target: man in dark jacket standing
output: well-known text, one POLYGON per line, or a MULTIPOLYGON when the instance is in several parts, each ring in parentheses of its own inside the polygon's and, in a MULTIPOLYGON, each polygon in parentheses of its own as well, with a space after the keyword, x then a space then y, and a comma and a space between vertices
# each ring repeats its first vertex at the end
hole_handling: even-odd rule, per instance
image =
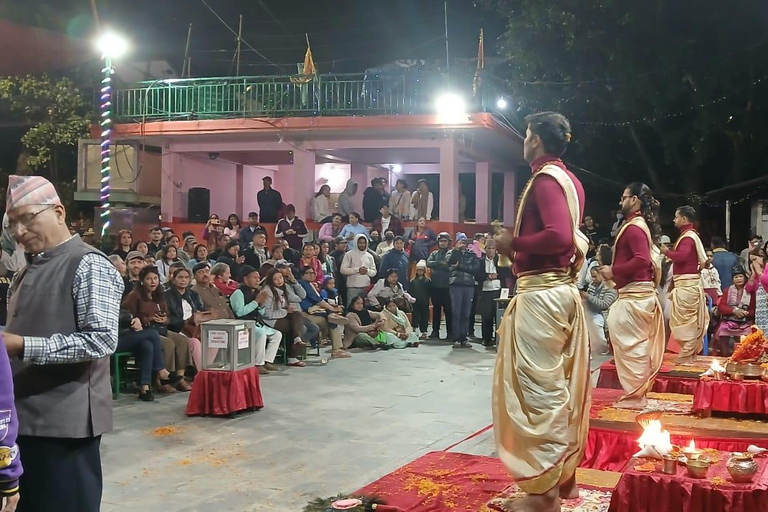
MULTIPOLYGON (((65 210, 53 185, 40 176, 10 176, 6 203, 10 229, 18 242, 26 248, 29 265, 14 278, 8 304, 8 322, 2 339, 12 363, 19 428, 18 446, 24 458, 25 472, 20 481, 20 510, 39 512, 97 512, 100 508, 102 485, 100 437, 112 429, 112 398, 109 357, 117 347, 120 302, 124 285, 120 275, 104 254, 84 243, 78 235, 70 235, 65 210)), ((1 459, 11 462, 19 455, 10 450, 1 459)), ((9 411, 0 411, 0 426, 7 422, 9 411)))
POLYGON ((257 200, 260 210, 262 222, 272 224, 277 223, 280 217, 280 211, 283 206, 283 200, 279 191, 272 189, 272 178, 268 176, 263 178, 263 189, 257 193, 257 200))
POLYGON ((442 232, 437 235, 438 245, 438 250, 431 253, 427 260, 427 267, 431 270, 432 274, 431 281, 433 313, 433 322, 432 331, 430 335, 431 338, 440 339, 439 333, 442 314, 445 311, 446 327, 448 335, 448 340, 452 338, 453 330, 451 304, 449 289, 450 276, 451 272, 448 262, 450 251, 451 236, 446 232, 442 232))
POLYGON ((723 291, 733 284, 733 276, 732 269, 739 265, 739 257, 735 254, 727 251, 725 242, 723 238, 715 236, 711 240, 713 255, 712 262, 719 275, 721 283, 721 287, 723 291))
POLYGON ((371 186, 364 191, 363 198, 363 217, 365 222, 372 223, 380 214, 381 207, 387 204, 382 195, 383 189, 383 184, 380 178, 374 178, 371 182, 371 186))
POLYGON ((463 233, 457 233, 455 246, 449 257, 448 264, 451 269, 450 286, 450 294, 452 306, 453 320, 454 348, 469 348, 470 345, 467 340, 469 332, 470 317, 475 290, 477 283, 476 279, 480 272, 480 261, 474 253, 467 250, 467 236, 463 233))

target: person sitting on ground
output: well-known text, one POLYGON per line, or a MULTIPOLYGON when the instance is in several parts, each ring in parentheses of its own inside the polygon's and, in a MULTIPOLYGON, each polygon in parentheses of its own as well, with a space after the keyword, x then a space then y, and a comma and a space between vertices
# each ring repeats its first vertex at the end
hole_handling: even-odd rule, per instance
POLYGON ((337 305, 332 305, 323 299, 320 293, 322 288, 315 281, 314 270, 310 267, 305 267, 302 271, 300 283, 307 295, 300 304, 304 317, 312 322, 319 328, 321 336, 325 339, 330 339, 332 346, 332 358, 347 358, 351 356, 343 349, 342 341, 343 325, 347 321, 340 315, 343 309, 337 305))
POLYGON ((111 253, 120 256, 124 261, 127 256, 128 252, 132 250, 131 248, 133 240, 131 231, 126 229, 118 231, 117 240, 118 242, 114 249, 111 253))
POLYGON ((232 240, 227 245, 225 254, 218 258, 217 262, 225 263, 230 267, 231 275, 237 277, 240 273, 242 264, 245 262, 245 258, 242 254, 240 250, 241 249, 238 241, 232 240))
POLYGON ((238 287, 238 283, 231 279, 231 271, 229 266, 225 263, 215 263, 211 269, 211 274, 213 277, 213 285, 222 292, 225 297, 229 297, 238 287))
POLYGON ((262 317, 265 324, 281 332, 286 342, 288 354, 288 366, 302 367, 306 365, 296 357, 300 348, 310 345, 302 340, 300 335, 303 325, 303 318, 299 310, 295 309, 288 301, 284 277, 276 267, 268 272, 264 285, 257 297, 257 301, 264 309, 262 317))
POLYGON ((193 251, 193 258, 191 258, 187 264, 188 268, 192 269, 199 263, 208 263, 208 249, 206 245, 202 244, 197 244, 193 251))
POLYGON ((167 282, 170 272, 170 268, 173 263, 180 261, 178 257, 178 251, 176 247, 172 245, 166 245, 161 251, 161 255, 157 262, 157 270, 162 283, 167 282))
POLYGON ((313 214, 314 221, 320 224, 324 224, 331 221, 331 209, 329 204, 329 200, 331 193, 330 185, 324 184, 314 196, 312 199, 313 214))
POLYGON ((154 382, 166 392, 176 391, 171 387, 160 382, 170 380, 170 373, 165 367, 162 344, 158 332, 153 329, 145 329, 142 324, 141 319, 135 316, 127 309, 120 310, 118 341, 116 352, 131 352, 135 357, 139 370, 139 392, 138 399, 144 401, 154 401, 154 396, 150 389, 150 384, 154 382))
POLYGON ((345 328, 343 343, 344 349, 353 348, 372 349, 389 347, 384 343, 380 342, 377 338, 383 326, 385 321, 381 313, 365 310, 363 298, 359 296, 354 296, 349 305, 349 310, 346 316, 348 322, 345 328))
POLYGON ((285 217, 278 222, 276 228, 276 237, 284 239, 287 243, 289 247, 297 251, 301 249, 304 237, 306 237, 308 233, 305 223, 295 215, 296 211, 294 205, 288 204, 285 208, 285 217))
POLYGON ((348 304, 355 296, 361 296, 370 285, 371 279, 377 275, 375 262, 373 257, 368 251, 368 241, 365 235, 360 234, 355 237, 354 244, 354 249, 347 252, 342 261, 340 269, 341 274, 346 277, 346 286, 347 300, 348 304))
POLYGON ((240 233, 242 227, 241 222, 239 218, 235 213, 231 213, 228 217, 226 223, 224 227, 223 233, 227 235, 232 239, 239 239, 240 233))
POLYGON ((130 292, 123 301, 122 308, 128 311, 134 318, 139 318, 143 329, 151 329, 157 331, 163 346, 164 366, 171 374, 170 382, 161 381, 156 373, 155 386, 156 392, 165 393, 173 392, 173 388, 180 391, 190 391, 191 388, 184 378, 185 371, 190 364, 190 355, 189 340, 186 336, 168 331, 167 326, 169 321, 167 303, 156 267, 147 267, 141 271, 139 276, 141 285, 130 292))
POLYGON ((195 314, 204 312, 205 308, 199 296, 190 288, 191 278, 190 270, 184 267, 172 271, 171 285, 166 293, 169 319, 168 330, 188 336, 191 355, 195 367, 199 370, 203 369, 202 362, 202 345, 199 338, 201 337, 199 322, 195 322, 195 314))
POLYGON ((330 223, 325 223, 320 229, 318 235, 318 239, 321 240, 331 241, 340 235, 341 231, 344 227, 341 213, 333 213, 330 223))
MULTIPOLYGON (((385 277, 384 272, 389 273, 390 269, 395 269, 398 274, 398 281, 405 289, 409 284, 409 258, 405 251, 405 242, 402 236, 396 236, 393 243, 393 249, 387 252, 381 259, 379 268, 383 269, 379 276, 380 279, 385 277)), ((410 312, 410 308, 406 311, 410 312)))
POLYGON ((338 236, 345 238, 348 242, 354 240, 359 234, 368 237, 368 231, 366 227, 359 222, 360 218, 358 213, 352 212, 349 217, 349 224, 345 225, 338 236))
POLYGON ((404 236, 404 229, 401 220, 396 216, 391 214, 389 205, 387 204, 381 206, 380 211, 381 215, 373 221, 371 230, 380 233, 384 233, 390 229, 396 236, 404 236))
POLYGON ((299 270, 303 271, 306 268, 312 268, 314 271, 314 275, 315 283, 320 286, 324 280, 325 276, 322 269, 322 265, 315 255, 314 246, 310 243, 306 243, 302 249, 302 257, 299 262, 299 270))
POLYGON ((220 257, 226 253, 226 247, 229 243, 231 241, 230 236, 226 234, 222 234, 217 237, 216 244, 216 248, 212 251, 209 252, 208 260, 212 262, 216 262, 220 257))
POLYGON ((712 250, 706 250, 707 260, 700 272, 703 287, 705 292, 712 300, 715 305, 722 294, 720 277, 718 271, 713 264, 713 260, 714 254, 712 250))
POLYGON ((736 265, 731 272, 733 284, 727 288, 719 298, 712 315, 721 318, 714 337, 721 357, 730 357, 733 353, 735 340, 750 333, 755 319, 756 303, 755 295, 746 289, 747 277, 743 267, 736 265))
POLYGON ((385 304, 382 317, 385 321, 382 327, 382 331, 386 334, 390 348, 400 349, 408 347, 419 347, 419 337, 414 331, 406 313, 398 308, 394 301, 390 301, 385 304))
MULTIPOLYGON (((261 280, 259 272, 251 266, 244 265, 242 269, 241 284, 237 290, 231 295, 230 300, 233 313, 239 319, 255 321, 256 346, 255 363, 260 374, 266 374, 279 369, 274 363, 282 338, 281 332, 265 324, 262 318, 263 308, 258 299, 261 288, 260 284, 261 280)), ((267 298, 262 296, 264 302, 267 298)))
POLYGON ((432 288, 431 279, 426 275, 427 265, 426 260, 421 260, 416 265, 415 275, 410 284, 410 293, 415 299, 413 306, 413 323, 420 331, 420 339, 424 340, 428 338, 430 297, 432 288))
POLYGON ((231 239, 239 241, 239 244, 242 249, 249 247, 252 242, 254 235, 258 232, 264 232, 266 235, 266 229, 259 224, 259 215, 255 212, 249 212, 248 217, 248 225, 240 229, 239 237, 231 237, 231 239))
POLYGON ((398 270, 393 268, 388 270, 382 278, 372 287, 367 296, 369 302, 374 309, 381 310, 386 302, 395 302, 399 308, 407 312, 412 312, 412 304, 417 300, 407 293, 398 278, 398 270))
POLYGON ((258 231, 253 234, 253 239, 248 247, 243 251, 245 264, 258 269, 271 258, 266 248, 266 233, 258 231))

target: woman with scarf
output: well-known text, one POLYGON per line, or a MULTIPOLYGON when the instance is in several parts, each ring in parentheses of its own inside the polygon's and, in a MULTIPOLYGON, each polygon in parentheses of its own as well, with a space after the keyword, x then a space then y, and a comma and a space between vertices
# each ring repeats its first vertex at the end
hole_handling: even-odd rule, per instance
POLYGON ((169 312, 169 322, 168 327, 170 331, 186 335, 189 339, 190 350, 195 367, 199 370, 203 369, 202 362, 202 345, 199 339, 201 334, 199 325, 202 320, 198 321, 196 315, 204 312, 205 308, 198 294, 190 288, 191 276, 190 271, 185 267, 172 270, 170 286, 166 294, 169 312))
POLYGON ((409 347, 419 347, 419 337, 413 330, 412 326, 405 312, 399 309, 397 305, 394 301, 390 301, 386 305, 382 313, 385 322, 382 328, 383 332, 386 333, 388 344, 393 348, 399 349, 409 347))
POLYGON ((756 305, 755 294, 745 289, 747 277, 745 271, 742 266, 737 266, 732 269, 733 279, 733 284, 725 290, 719 299, 713 313, 720 316, 721 320, 717 328, 715 338, 719 347, 721 356, 731 356, 734 349, 734 339, 743 335, 748 335, 751 331, 751 327, 754 322, 756 305))
POLYGON ((411 199, 412 208, 411 209, 411 218, 419 219, 423 217, 427 220, 431 220, 434 203, 433 193, 430 192, 426 180, 422 179, 418 181, 418 189, 412 194, 411 199))
POLYGON ((302 249, 302 256, 299 262, 299 269, 302 271, 307 268, 312 268, 314 271, 314 281, 318 286, 321 286, 324 280, 324 275, 321 263, 316 256, 314 245, 311 243, 306 243, 302 249))
POLYGON ((348 313, 343 342, 344 349, 353 348, 371 349, 382 348, 388 348, 387 343, 379 341, 379 337, 385 321, 382 315, 376 312, 369 312, 364 306, 364 302, 361 296, 356 296, 351 300, 348 313))
POLYGON ((213 277, 213 283, 215 287, 221 291, 224 296, 229 297, 238 287, 238 283, 231 278, 231 268, 225 263, 219 262, 214 264, 210 271, 210 272, 213 277))

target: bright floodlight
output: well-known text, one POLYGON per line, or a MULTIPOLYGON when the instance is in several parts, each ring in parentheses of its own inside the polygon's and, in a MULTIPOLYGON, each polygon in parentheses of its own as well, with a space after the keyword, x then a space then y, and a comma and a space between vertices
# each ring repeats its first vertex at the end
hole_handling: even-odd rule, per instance
POLYGON ((114 33, 109 32, 101 36, 98 41, 98 48, 104 57, 114 58, 118 58, 126 53, 128 45, 126 40, 114 33))
POLYGON ((453 123, 465 121, 467 120, 466 106, 463 98, 457 94, 453 93, 445 93, 437 98, 436 104, 436 108, 440 121, 444 123, 453 123))
POLYGON ((507 101, 502 97, 500 97, 497 101, 496 105, 499 110, 503 110, 507 108, 507 101))
POLYGON ((402 171, 402 165, 398 164, 393 164, 391 167, 391 171, 396 174, 400 174, 402 171))

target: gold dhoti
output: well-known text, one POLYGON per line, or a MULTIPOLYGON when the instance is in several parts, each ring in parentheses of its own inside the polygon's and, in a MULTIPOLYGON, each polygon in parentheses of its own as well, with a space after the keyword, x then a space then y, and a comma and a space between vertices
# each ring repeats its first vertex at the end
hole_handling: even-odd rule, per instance
POLYGON ((659 303, 653 282, 636 282, 620 288, 618 300, 611 306, 607 320, 611 343, 614 350, 614 360, 620 382, 625 393, 624 398, 638 398, 644 396, 652 386, 661 366, 665 349, 665 333, 663 312, 659 303))
POLYGON ((705 292, 704 291, 699 274, 685 274, 674 276, 674 288, 672 292, 670 316, 670 328, 675 339, 681 347, 680 358, 692 357, 699 353, 703 346, 703 339, 709 324, 709 317, 705 292))
POLYGON ((589 341, 583 305, 578 291, 571 278, 563 272, 551 272, 539 275, 520 277, 517 282, 518 291, 506 310, 498 330, 499 342, 493 385, 492 406, 495 438, 499 456, 521 489, 527 493, 541 494, 573 477, 584 452, 588 430, 590 386, 589 377, 589 341))

